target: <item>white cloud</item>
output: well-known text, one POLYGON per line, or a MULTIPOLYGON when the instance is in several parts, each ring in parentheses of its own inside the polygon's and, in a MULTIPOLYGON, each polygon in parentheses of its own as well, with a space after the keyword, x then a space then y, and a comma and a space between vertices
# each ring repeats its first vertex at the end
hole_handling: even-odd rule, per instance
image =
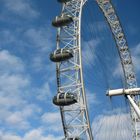
POLYGON ((12 128, 12 130, 16 129, 19 130, 17 129, 24 130, 29 129, 31 127, 29 122, 25 120, 27 119, 23 118, 22 114, 20 113, 22 112, 17 112, 12 114, 8 117, 6 117, 6 124, 11 127, 8 128, 12 128))
POLYGON ((20 137, 15 135, 16 134, 10 134, 8 133, 6 134, 2 132, 0 132, 0 140, 21 140, 21 138, 20 137))
POLYGON ((88 106, 91 107, 91 106, 96 104, 96 105, 100 103, 100 102, 97 98, 95 93, 92 92, 87 89, 86 90, 86 95, 88 106))
POLYGON ((0 88, 1 92, 5 92, 5 95, 15 95, 19 93, 20 93, 21 90, 25 88, 25 87, 29 85, 29 80, 25 77, 22 75, 10 74, 12 75, 6 74, 2 74, 4 75, 0 75, 0 88))
POLYGON ((13 133, 5 133, 1 131, 0 132, 0 140, 62 140, 63 137, 61 136, 47 135, 43 135, 43 131, 40 129, 34 129, 28 132, 22 137, 17 135, 13 133))
POLYGON ((62 125, 60 114, 59 112, 48 112, 44 114, 43 114, 41 118, 42 119, 42 123, 46 125, 45 126, 47 125, 48 126, 50 127, 44 128, 48 131, 53 132, 61 132, 63 130, 62 125))
POLYGON ((102 32, 107 30, 108 28, 108 24, 107 26, 106 22, 102 21, 97 21, 95 22, 90 25, 92 29, 93 27, 92 26, 96 25, 96 28, 94 28, 97 33, 98 32, 102 32))
MULTIPOLYGON (((22 89, 26 87, 30 84, 30 81, 27 75, 25 75, 24 70, 25 72, 25 68, 24 64, 20 58, 16 57, 17 56, 10 54, 7 50, 4 50, 0 51, 0 67, 1 65, 0 74, 0 90, 1 94, 0 95, 6 95, 12 97, 10 96, 16 95, 21 92, 22 89)), ((5 97, 7 96, 2 96, 5 97)))
POLYGON ((44 136, 42 131, 40 130, 42 129, 35 129, 29 132, 24 136, 23 140, 62 140, 62 137, 53 136, 53 135, 44 136))
POLYGON ((42 139, 41 132, 41 130, 33 130, 29 132, 25 135, 24 139, 25 138, 27 140, 35 140, 42 139))
POLYGON ((94 138, 97 140, 107 140, 111 139, 116 140, 130 140, 132 139, 131 134, 131 127, 130 114, 120 113, 118 114, 112 114, 104 115, 104 116, 102 115, 95 118, 92 124, 93 128, 94 138))
POLYGON ((43 113, 42 120, 44 123, 55 123, 60 120, 60 113, 56 112, 49 112, 44 114, 43 113))
POLYGON ((55 74, 55 65, 56 67, 55 63, 49 61, 49 55, 48 54, 51 52, 48 53, 47 51, 45 55, 41 53, 40 54, 35 56, 32 60, 32 68, 33 68, 35 72, 46 71, 49 76, 48 75, 46 76, 50 78, 49 79, 53 80, 55 75, 54 72, 55 74), (47 54, 47 57, 46 55, 47 54), (47 62, 49 63, 46 63, 47 62))
MULTIPOLYGON (((139 68, 140 62, 140 44, 139 44, 133 48, 130 53, 131 53, 132 61, 134 65, 134 71, 135 69, 137 73, 138 72, 140 71, 140 66, 139 68)), ((121 58, 117 59, 117 63, 115 67, 114 68, 113 75, 114 77, 118 76, 123 75, 122 65, 121 64, 120 59, 121 58)))
POLYGON ((15 37, 12 32, 6 29, 5 30, 1 30, 0 39, 0 45, 3 46, 1 45, 6 45, 11 43, 15 41, 16 38, 15 37))
MULTIPOLYGON (((52 31, 50 31, 45 25, 44 27, 36 28, 31 28, 27 29, 23 27, 24 28, 13 30, 15 31, 7 30, 8 29, 1 30, 0 39, 0 46, 3 48, 7 48, 7 46, 11 48, 15 49, 20 53, 24 55, 30 55, 30 60, 25 59, 26 63, 31 63, 28 65, 33 71, 34 72, 41 72, 46 70, 49 74, 49 71, 51 74, 53 67, 55 72, 55 67, 54 69, 55 64, 51 63, 50 65, 49 56, 49 52, 50 54, 54 44, 52 42, 52 31), (30 52, 32 48, 34 54, 33 56, 30 52)), ((24 65, 19 63, 21 63, 19 58, 12 56, 12 60, 9 58, 11 57, 8 51, 4 50, 3 52, 2 50, 0 56, 1 58, 0 66, 3 67, 3 65, 3 64, 7 63, 7 65, 4 65, 6 68, 6 66, 9 67, 9 64, 13 70, 13 71, 10 68, 11 73, 14 72, 17 72, 16 69, 19 70, 23 70, 25 69, 21 67, 24 65), (16 65, 18 62, 18 66, 16 65), (13 68, 12 66, 13 64, 13 68)))
MULTIPOLYGON (((92 18, 89 22, 89 19, 84 19, 84 23, 85 22, 83 25, 87 26, 88 24, 88 28, 83 27, 85 28, 82 29, 87 33, 88 31, 88 33, 92 33, 93 35, 92 31, 93 32, 94 29, 94 33, 99 34, 100 31, 100 33, 106 31, 108 28, 107 24, 105 23, 107 22, 101 21, 93 21, 93 20, 92 18)), ((102 38, 103 38, 103 36, 99 36, 102 38)))
POLYGON ((51 37, 52 33, 47 29, 46 31, 46 27, 43 27, 38 29, 32 28, 31 28, 27 30, 26 31, 24 34, 24 36, 32 46, 37 47, 40 49, 39 52, 42 51, 40 52, 45 52, 45 53, 50 51, 51 47, 52 47, 52 43, 50 39, 51 39, 51 37))
MULTIPOLYGON (((46 70, 49 74, 49 71, 51 74, 53 67, 55 72, 55 67, 54 69, 55 64, 51 63, 51 65, 49 59, 49 54, 51 51, 53 47, 52 38, 52 31, 51 31, 45 26, 43 27, 35 28, 31 28, 27 29, 23 27, 24 28, 13 30, 15 31, 7 30, 1 30, 0 39, 0 46, 4 48, 5 48, 8 46, 10 46, 10 48, 14 48, 15 49, 22 54, 26 55, 30 55, 30 60, 25 59, 26 63, 31 63, 28 65, 33 71, 34 72, 41 72, 46 70), (29 54, 32 48, 34 55, 30 54, 29 54)), ((6 52, 5 50, 1 52, 1 57, 2 59, 0 63, 2 67, 3 67, 3 63, 5 64, 6 62, 7 64, 8 65, 4 65, 6 68, 6 66, 9 67, 9 65, 13 66, 13 71, 9 70, 9 71, 13 72, 14 71, 17 69, 17 70, 21 69, 21 70, 25 68, 21 68, 22 64, 21 65, 19 64, 23 62, 18 62, 20 61, 18 57, 14 58, 13 57, 11 58, 16 60, 10 60, 10 56, 7 51, 6 52), (18 63, 18 66, 15 65, 18 63), (4 61, 3 59, 4 59, 6 60, 4 61), (2 60, 3 62, 2 64, 2 60), (6 57, 8 58, 5 58, 6 57)), ((51 79, 51 76, 50 77, 51 79)))
POLYGON ((42 136, 42 134, 41 130, 37 129, 36 129, 34 130, 33 130, 29 132, 26 134, 25 133, 24 139, 27 140, 45 140, 45 137, 42 136))
MULTIPOLYGON (((34 72, 40 72, 45 71, 48 73, 46 73, 47 75, 45 76, 49 77, 50 80, 49 81, 53 81, 51 80, 54 79, 55 68, 55 64, 54 63, 50 63, 49 58, 49 54, 50 54, 53 47, 54 43, 52 43, 52 31, 51 31, 44 26, 45 27, 36 28, 38 29, 32 28, 28 29, 23 33, 23 37, 28 45, 28 46, 33 48, 33 49, 37 50, 37 53, 34 53, 34 55, 31 60, 31 68, 32 68, 34 72)), ((48 78, 47 77, 47 82, 48 80, 48 78)))
POLYGON ((16 56, 11 54, 10 52, 6 50, 2 50, 1 52, 0 50, 0 67, 1 65, 0 73, 0 114, 1 112, 0 119, 0 125, 6 127, 8 127, 8 129, 13 129, 11 130, 18 129, 16 130, 26 129, 30 128, 30 122, 27 120, 30 118, 34 115, 35 116, 41 112, 40 108, 36 105, 29 103, 28 102, 25 98, 23 98, 25 93, 27 92, 28 88, 30 85, 30 79, 26 74, 25 70, 25 66, 23 62, 20 58, 16 56))
POLYGON ((37 97, 39 100, 46 100, 49 98, 47 97, 51 95, 51 91, 50 86, 48 82, 44 83, 44 84, 40 89, 36 89, 38 94, 37 97))
POLYGON ((16 72, 17 73, 25 71, 24 70, 24 65, 22 61, 17 57, 13 55, 11 55, 7 50, 3 50, 1 51, 0 52, 0 65, 1 69, 0 73, 4 73, 2 72, 6 73, 10 73, 8 72, 15 73, 16 72))
POLYGON ((38 114, 41 113, 41 109, 36 105, 30 104, 26 104, 22 109, 18 111, 12 112, 5 118, 6 123, 11 126, 13 127, 11 128, 16 128, 18 129, 20 125, 20 129, 27 129, 31 127, 29 121, 28 123, 28 119, 32 117, 33 115, 35 120, 37 113, 38 114))
POLYGON ((94 64, 94 61, 96 56, 96 52, 94 51, 96 51, 96 47, 99 45, 100 41, 101 40, 91 40, 89 41, 83 41, 83 44, 82 47, 83 45, 82 50, 82 60, 84 65, 88 67, 92 65, 90 64, 94 64))
POLYGON ((10 29, 7 28, 7 29, 4 28, 0 30, 1 34, 0 35, 0 47, 1 49, 5 49, 10 48, 14 50, 16 47, 16 49, 18 52, 22 52, 23 55, 25 48, 25 47, 29 46, 28 45, 24 39, 23 38, 23 33, 25 29, 25 27, 20 28, 20 30, 17 26, 17 28, 14 28, 14 30, 10 29), (25 46, 24 47, 24 48, 21 47, 25 46))
POLYGON ((134 63, 134 66, 137 72, 139 72, 140 70, 140 66, 139 68, 140 64, 140 42, 136 47, 132 49, 132 55, 133 53, 132 58, 132 59, 134 63))
POLYGON ((26 0, 11 0, 13 1, 9 0, 5 0, 3 1, 5 6, 5 7, 7 11, 11 13, 12 11, 12 13, 20 16, 20 17, 31 18, 35 18, 39 16, 39 12, 35 10, 32 6, 30 1, 26 0))
POLYGON ((115 77, 119 77, 117 76, 123 75, 123 71, 122 66, 120 62, 120 58, 118 59, 116 60, 118 60, 115 67, 113 67, 113 76, 115 77))

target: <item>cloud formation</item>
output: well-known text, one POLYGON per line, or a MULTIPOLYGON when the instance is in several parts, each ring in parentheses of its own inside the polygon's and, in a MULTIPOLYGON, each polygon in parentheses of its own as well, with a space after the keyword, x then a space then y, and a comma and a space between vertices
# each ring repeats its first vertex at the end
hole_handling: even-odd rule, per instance
POLYGON ((94 137, 96 140, 107 140, 111 139, 116 140, 130 140, 132 139, 131 132, 131 122, 129 121, 130 119, 130 114, 122 113, 118 113, 120 114, 114 114, 102 115, 95 118, 92 124, 93 129, 94 137))
POLYGON ((2 14, 6 14, 10 13, 11 15, 11 13, 15 15, 15 16, 17 15, 24 18, 35 18, 39 16, 39 12, 33 8, 33 7, 30 1, 28 0, 11 0, 13 1, 9 0, 2 0, 5 10, 6 9, 8 10, 4 13, 2 14))
POLYGON ((24 99, 24 95, 30 84, 30 78, 26 75, 25 70, 25 66, 21 59, 18 57, 12 54, 8 51, 7 50, 4 50, 0 51, 0 63, 1 67, 0 74, 0 113, 2 114, 0 117, 0 122, 1 126, 5 126, 4 129, 15 129, 19 130, 26 129, 30 128, 30 124, 28 121, 29 118, 33 116, 32 115, 40 113, 40 108, 36 105, 28 103, 28 101, 24 99))
POLYGON ((47 135, 47 136, 42 133, 44 132, 40 129, 34 129, 26 133, 23 137, 19 136, 15 135, 17 134, 11 133, 7 133, 0 131, 0 139, 3 140, 62 140, 62 136, 47 135))

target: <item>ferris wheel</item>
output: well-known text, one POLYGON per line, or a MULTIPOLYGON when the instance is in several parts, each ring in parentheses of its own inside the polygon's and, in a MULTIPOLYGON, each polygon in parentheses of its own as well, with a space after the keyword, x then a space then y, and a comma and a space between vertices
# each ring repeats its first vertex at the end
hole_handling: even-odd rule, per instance
MULTIPOLYGON (((88 0, 58 0, 58 2, 62 4, 62 13, 53 20, 52 25, 57 28, 57 41, 56 50, 50 54, 50 60, 56 63, 57 92, 56 96, 54 96, 53 101, 54 104, 60 107, 61 118, 65 137, 65 140, 93 140, 94 138, 91 127, 88 112, 86 97, 84 82, 83 73, 82 59, 81 48, 81 25, 82 11, 83 7, 88 0)), ((125 96, 128 100, 130 104, 130 112, 133 130, 132 134, 133 140, 140 140, 140 126, 139 128, 140 119, 139 98, 140 88, 137 88, 137 83, 132 61, 130 53, 126 39, 121 25, 119 19, 111 2, 111 0, 96 0, 97 4, 100 8, 103 13, 110 28, 116 44, 119 54, 123 70, 125 82, 124 88, 120 89, 108 90, 107 92, 107 96, 117 96, 121 95, 125 96)))

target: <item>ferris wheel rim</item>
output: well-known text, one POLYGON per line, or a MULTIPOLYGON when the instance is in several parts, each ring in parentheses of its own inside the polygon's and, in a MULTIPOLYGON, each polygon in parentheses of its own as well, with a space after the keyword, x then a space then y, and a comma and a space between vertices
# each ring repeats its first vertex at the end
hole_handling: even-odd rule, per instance
MULTIPOLYGON (((112 33, 113 37, 117 47, 120 58, 121 63, 122 65, 125 82, 125 83, 123 91, 126 87, 126 90, 129 89, 137 88, 137 82, 133 64, 130 51, 129 50, 127 41, 121 24, 115 9, 111 1, 112 0, 96 0, 96 1, 99 6, 99 7, 103 13, 108 24, 112 33), (115 33, 115 31, 113 31, 116 25, 115 24, 120 27, 121 31, 120 37, 122 38, 125 43, 123 44, 119 44, 118 42, 119 39, 115 33), (127 55, 128 59, 126 61, 126 59, 123 55, 123 51, 127 53, 127 55), (112 21, 110 20, 111 16, 116 19, 116 21, 112 19, 112 21), (128 64, 130 71, 126 69, 128 64), (107 9, 107 5, 106 7, 107 3, 108 4, 108 8, 107 9), (113 24, 114 21, 114 26, 113 24)), ((139 134, 140 132, 137 123, 139 123, 138 119, 140 110, 138 106, 135 102, 134 100, 137 95, 139 98, 139 94, 131 95, 133 94, 130 94, 126 95, 126 96, 130 104, 130 112, 132 124, 134 128, 133 132, 133 140, 138 140, 136 139, 140 138, 139 134), (135 113, 135 111, 138 116, 134 115, 135 113)))
MULTIPOLYGON (((137 87, 136 78, 135 74, 132 69, 131 75, 127 75, 128 73, 128 71, 126 71, 125 66, 126 61, 123 61, 122 57, 122 53, 120 49, 119 51, 118 41, 113 31, 113 26, 111 22, 109 21, 108 17, 108 13, 103 9, 102 4, 108 3, 111 4, 112 8, 109 12, 113 12, 111 11, 112 9, 114 13, 118 20, 118 23, 122 30, 123 36, 125 38, 123 38, 126 42, 126 47, 124 51, 127 51, 129 57, 129 61, 127 62, 127 66, 130 62, 130 66, 131 64, 133 69, 133 66, 130 53, 128 47, 124 32, 117 15, 115 12, 115 10, 110 0, 96 0, 97 2, 97 3, 104 14, 105 18, 106 16, 106 21, 107 21, 109 25, 114 38, 118 48, 120 57, 121 59, 123 71, 126 84, 125 87, 130 88, 137 87)), ((83 92, 86 92, 84 90, 85 86, 84 85, 83 75, 82 68, 82 61, 81 46, 81 42, 78 43, 80 49, 79 50, 80 67, 78 66, 80 70, 80 77, 82 82, 81 83, 83 92)), ((67 129, 66 124, 65 116, 63 112, 63 107, 60 107, 61 116, 62 120, 63 127, 64 129, 64 133, 66 138, 69 137, 67 133, 67 129)), ((60 87, 59 88, 60 80, 59 82, 60 77, 59 64, 57 64, 57 76, 58 90, 60 87)), ((87 121, 89 122, 88 117, 88 113, 86 99, 85 93, 84 94, 84 99, 86 111, 85 112, 87 117, 87 121)), ((80 15, 82 12, 83 4, 87 1, 85 0, 79 0, 79 2, 83 2, 81 6, 80 7, 80 15)), ((65 9, 65 7, 67 4, 68 3, 63 3, 62 11, 61 15, 65 9)), ((80 21, 79 24, 80 29, 78 33, 80 34, 81 30, 81 14, 79 20, 80 21)), ((92 134, 89 134, 89 140, 91 140, 93 139, 92 134)), ((91 130, 90 123, 87 124, 89 125, 88 128, 89 128, 88 132, 92 131, 91 130)), ((59 47, 59 43, 57 42, 57 50, 59 47)), ((79 37, 79 41, 81 41, 81 34, 79 37)), ((60 36, 61 32, 59 29, 59 34, 60 36)), ((57 41, 60 41, 58 38, 57 37, 57 41)), ((75 0, 72 0, 72 2, 75 2, 75 0)), ((77 18, 75 17, 74 17, 75 19, 77 18)), ((128 95, 127 95, 128 97, 130 96, 128 95)))
MULTIPOLYGON (((81 17, 83 5, 85 4, 86 0, 70 0, 72 1, 67 0, 70 2, 63 3, 61 15, 69 13, 73 18, 73 22, 76 22, 73 24, 75 24, 73 28, 75 28, 76 41, 75 47, 73 47, 75 54, 74 53, 75 61, 73 63, 78 71, 80 71, 77 73, 76 71, 76 76, 78 76, 76 81, 77 83, 77 87, 78 85, 80 89, 78 89, 80 91, 76 91, 78 92, 79 100, 79 106, 80 112, 84 112, 81 115, 81 125, 83 122, 83 127, 82 124, 78 135, 80 136, 81 135, 85 132, 87 133, 87 138, 85 139, 92 140, 93 140, 93 138, 90 125, 88 112, 87 107, 85 92, 83 78, 82 69, 82 65, 81 44, 81 17), (75 2, 77 10, 74 14, 70 7, 67 10, 68 5, 72 3, 72 4, 75 2), (79 10, 78 8, 79 5, 79 10), (76 51, 75 49, 76 46, 76 51), (83 117, 83 121, 82 119, 83 117)), ((66 115, 64 107, 60 106, 61 117, 62 121, 65 138, 71 138, 76 139, 76 135, 75 137, 74 134, 71 136, 70 136, 68 131, 69 127, 73 127, 69 125, 67 127, 67 123, 65 115, 66 115)), ((64 70, 60 70, 60 67, 61 63, 57 63, 56 74, 57 72, 57 80, 58 92, 68 87, 71 87, 71 85, 63 86, 62 88, 61 84, 62 85, 60 78, 61 80, 61 72, 66 70, 70 70, 68 68, 64 70)), ((61 35, 62 29, 67 30, 67 27, 62 27, 58 29, 57 38, 57 49, 61 48, 60 47, 60 37, 63 42, 62 38, 64 38, 61 35)), ((68 46, 71 43, 69 42, 64 48, 68 46)), ((71 35, 69 32, 69 37, 71 35)), ((74 127, 72 128, 76 130, 77 128, 75 129, 74 127)), ((67 31, 68 34, 69 31, 67 31)), ((73 45, 75 43, 74 41, 73 45)), ((70 28, 72 28, 71 26, 70 28)), ((69 77, 68 75, 67 77, 69 77)), ((74 84, 73 86, 75 86, 74 84)), ((80 127, 79 125, 78 127, 80 127)))

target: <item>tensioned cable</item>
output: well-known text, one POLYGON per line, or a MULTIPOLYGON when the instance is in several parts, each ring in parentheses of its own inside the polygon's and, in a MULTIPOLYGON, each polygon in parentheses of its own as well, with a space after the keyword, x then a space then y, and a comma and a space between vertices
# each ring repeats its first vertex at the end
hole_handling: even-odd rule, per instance
MULTIPOLYGON (((89 25, 88 26, 87 22, 85 27, 87 27, 84 29, 92 31, 90 32, 91 38, 94 38, 95 35, 97 38, 98 35, 96 34, 97 35, 92 34, 94 33, 94 24, 93 26, 89 25)), ((87 45, 90 49, 91 50, 90 55, 93 54, 93 56, 95 52, 94 51, 92 48, 94 48, 90 45, 92 44, 87 43, 87 45)), ((99 63, 103 64, 102 59, 99 55, 96 55, 96 56, 99 61, 97 62, 101 62, 99 63)), ((89 56, 83 56, 84 61, 88 63, 89 63, 88 58, 89 60, 89 56)), ((119 124, 120 124, 122 120, 121 121, 121 116, 117 116, 116 114, 116 118, 118 118, 118 120, 119 124)), ((99 70, 99 72, 103 71, 106 72, 105 66, 102 66, 102 70, 99 70)), ((93 61, 91 62, 90 63, 90 67, 93 67, 94 65, 93 61)), ((122 123, 122 127, 121 125, 122 128, 126 125, 122 123)), ((118 137, 119 133, 116 133, 116 137, 118 137)), ((105 55, 104 51, 103 50, 102 55, 105 55)), ((123 138, 123 135, 125 135, 123 132, 121 134, 123 138)), ((89 75, 85 75, 89 77, 92 75, 90 74, 89 75)), ((86 31, 82 32, 85 34, 86 34, 86 31)), ((97 27, 96 30, 99 30, 97 27)), ((89 15, 92 17, 90 13, 89 15)), ((99 35, 99 37, 100 38, 101 35, 99 35)), ((112 49, 111 50, 113 53, 112 49)), ((87 71, 86 73, 88 73, 87 71)), ((107 78, 106 80, 108 80, 107 78)), ((108 127, 107 125, 106 127, 108 127)), ((118 125, 117 127, 119 127, 118 125)), ((94 69, 93 70, 94 72, 94 69)), ((92 85, 92 82, 91 83, 92 85)), ((101 129, 101 126, 100 127, 101 129)))

